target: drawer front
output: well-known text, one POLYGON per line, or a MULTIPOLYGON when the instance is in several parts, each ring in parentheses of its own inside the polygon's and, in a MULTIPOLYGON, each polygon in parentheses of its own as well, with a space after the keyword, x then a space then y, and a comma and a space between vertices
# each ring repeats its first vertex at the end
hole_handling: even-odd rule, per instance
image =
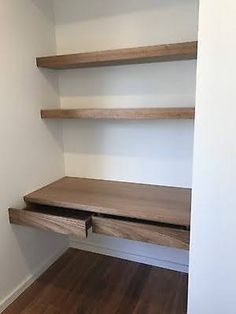
POLYGON ((70 212, 65 209, 64 212, 61 209, 59 213, 55 210, 49 210, 48 208, 42 209, 44 208, 28 208, 20 210, 11 208, 9 211, 9 217, 10 223, 15 224, 38 228, 41 229, 51 231, 62 234, 70 235, 74 235, 79 237, 86 238, 87 236, 87 231, 91 225, 91 220, 89 215, 85 216, 84 214, 80 215, 79 213, 74 214, 74 213, 70 215, 70 212))
POLYGON ((112 236, 124 238, 139 241, 157 244, 159 245, 189 250, 189 231, 185 230, 178 229, 170 227, 153 225, 139 222, 133 222, 117 219, 113 219, 102 217, 92 216, 92 231, 95 233, 112 236))

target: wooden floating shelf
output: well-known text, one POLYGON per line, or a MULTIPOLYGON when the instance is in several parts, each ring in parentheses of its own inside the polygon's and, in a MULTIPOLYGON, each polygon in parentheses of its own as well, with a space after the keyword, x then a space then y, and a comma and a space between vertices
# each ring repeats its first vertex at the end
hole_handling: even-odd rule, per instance
POLYGON ((197 41, 194 42, 188 42, 169 44, 131 48, 121 49, 102 51, 83 53, 42 57, 36 58, 37 66, 42 68, 59 69, 67 69, 80 68, 104 66, 115 65, 132 64, 156 62, 171 61, 186 60, 197 59, 197 41))
POLYGON ((52 206, 79 210, 108 215, 131 218, 176 225, 189 227, 190 223, 191 193, 191 189, 170 187, 110 181, 90 179, 85 179, 69 177, 65 177, 24 197, 26 203, 52 206))
POLYGON ((195 109, 189 107, 187 108, 140 108, 118 109, 55 109, 41 110, 41 115, 42 119, 102 119, 125 120, 143 120, 166 119, 194 119, 195 109))

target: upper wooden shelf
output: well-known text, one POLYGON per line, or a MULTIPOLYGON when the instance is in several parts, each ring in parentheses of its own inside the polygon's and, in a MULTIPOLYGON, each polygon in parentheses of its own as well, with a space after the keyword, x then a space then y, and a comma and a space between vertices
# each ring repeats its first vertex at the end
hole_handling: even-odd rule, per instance
POLYGON ((170 187, 130 183, 89 179, 85 179, 69 177, 65 177, 47 186, 24 197, 27 203, 53 206, 87 211, 109 215, 138 219, 183 226, 190 226, 190 220, 191 194, 191 189, 170 187))
POLYGON ((56 69, 69 69, 76 68, 93 67, 113 65, 131 64, 155 62, 183 60, 197 59, 197 41, 193 42, 187 42, 171 44, 160 45, 131 48, 121 49, 102 51, 83 53, 42 57, 37 58, 37 67, 56 69))
POLYGON ((98 119, 129 120, 137 120, 172 119, 194 119, 195 108, 186 108, 145 108, 113 109, 55 109, 41 110, 41 115, 42 119, 98 119))

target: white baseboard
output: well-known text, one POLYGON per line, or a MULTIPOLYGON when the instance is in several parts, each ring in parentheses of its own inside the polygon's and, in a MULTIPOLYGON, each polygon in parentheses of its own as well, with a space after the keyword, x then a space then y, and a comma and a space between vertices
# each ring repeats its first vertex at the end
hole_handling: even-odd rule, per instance
POLYGON ((73 237, 70 238, 70 247, 71 247, 83 250, 115 257, 159 267, 177 271, 188 273, 188 251, 182 250, 144 243, 128 240, 105 236, 90 234, 87 239, 83 240, 73 237))
POLYGON ((52 256, 39 266, 34 273, 30 275, 20 284, 4 299, 0 301, 0 313, 1 313, 12 303, 32 284, 37 280, 39 276, 45 272, 68 248, 68 246, 65 246, 52 255, 52 256))

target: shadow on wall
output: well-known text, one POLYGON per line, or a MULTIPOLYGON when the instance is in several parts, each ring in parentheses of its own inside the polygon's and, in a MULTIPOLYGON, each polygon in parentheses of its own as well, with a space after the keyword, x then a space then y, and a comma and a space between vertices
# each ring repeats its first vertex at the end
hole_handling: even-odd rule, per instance
POLYGON ((133 65, 111 66, 106 67, 85 69, 65 70, 60 72, 60 94, 63 106, 67 106, 94 107, 94 106, 101 107, 103 106, 114 107, 171 106, 194 106, 194 101, 196 78, 196 61, 189 61, 168 62, 133 65))
MULTIPOLYGON (((66 171, 68 175, 74 175, 124 180, 128 180, 147 183, 187 186, 191 185, 192 150, 193 140, 193 121, 160 120, 150 121, 77 121, 64 121, 64 145, 66 165, 66 171)), ((100 107, 141 107, 194 106, 195 82, 195 71, 196 63, 192 61, 143 64, 139 65, 63 71, 60 75, 60 82, 61 102, 63 108, 83 107, 87 108, 100 107)))
POLYGON ((96 155, 104 155, 130 157, 143 158, 159 161, 163 159, 171 161, 184 159, 192 157, 192 141, 193 131, 189 132, 193 126, 193 121, 160 120, 152 121, 88 121, 78 121, 68 121, 64 122, 64 144, 66 153, 96 155))
POLYGON ((71 53, 81 51, 81 52, 110 49, 132 47, 186 41, 196 40, 197 36, 197 24, 198 0, 132 0, 128 1, 104 0, 99 1, 93 0, 72 0, 68 1, 60 0, 55 0, 54 3, 57 41, 57 49, 59 54, 71 53))
MULTIPOLYGON (((1 302, 7 301, 9 296, 15 291, 18 292, 22 285, 43 270, 45 266, 49 266, 48 264, 68 247, 68 238, 64 236, 54 234, 50 232, 46 232, 24 226, 10 225, 8 215, 8 211, 0 209, 0 227, 1 233, 5 236, 1 236, 0 241, 0 245, 2 252, 0 255, 0 263, 1 267, 0 272, 1 283, 0 288, 0 310, 1 308, 1 302), (11 242, 6 243, 6 239, 11 242)), ((21 207, 21 202, 16 202, 17 206, 21 207)))
POLYGON ((64 143, 65 155, 66 175, 116 180, 154 184, 182 186, 187 187, 191 186, 192 153, 193 133, 193 121, 130 121, 126 122, 116 121, 69 121, 64 123, 64 143))
MULTIPOLYGON (((54 18, 53 10, 49 10, 49 7, 50 1, 46 0, 31 0, 31 1, 35 6, 36 7, 41 11, 43 15, 45 15, 48 19, 52 21, 53 24, 54 18)), ((53 6, 53 4, 51 1, 51 6, 53 6)))
POLYGON ((64 6, 65 0, 54 0, 54 5, 56 9, 59 13, 56 18, 56 22, 58 25, 68 23, 75 22, 73 21, 80 22, 85 21, 107 16, 110 17, 117 15, 126 14, 138 11, 152 10, 153 8, 157 8, 161 11, 163 8, 173 7, 176 3, 181 6, 181 2, 186 3, 186 0, 135 0, 119 0, 121 1, 113 0, 104 0, 100 1, 94 0, 81 1, 75 0, 69 0, 66 10, 59 10, 60 6, 64 6))
POLYGON ((11 225, 12 231, 17 242, 17 248, 20 252, 23 257, 24 263, 26 263, 29 274, 35 275, 35 274, 39 270, 53 257, 68 247, 68 237, 51 232, 44 231, 24 226, 11 225), (39 245, 35 246, 35 243, 47 243, 47 246, 39 245), (53 251, 53 248, 59 248, 58 252, 53 251), (49 258, 46 260, 41 257, 45 257, 45 254, 49 258), (35 269, 35 265, 38 265, 38 269, 35 269), (49 247, 52 248, 49 252, 49 247))

